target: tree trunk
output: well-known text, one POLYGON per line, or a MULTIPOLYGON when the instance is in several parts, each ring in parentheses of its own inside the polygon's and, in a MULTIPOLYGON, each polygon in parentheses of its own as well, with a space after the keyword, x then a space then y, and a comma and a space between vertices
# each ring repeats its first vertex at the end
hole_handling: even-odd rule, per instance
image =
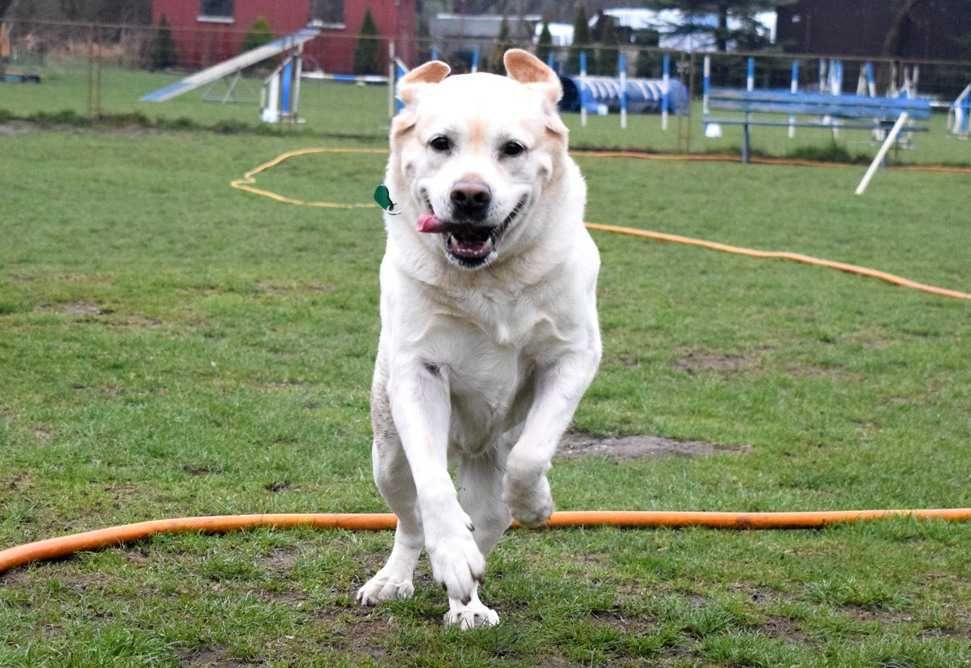
POLYGON ((897 54, 899 46, 901 34, 905 23, 913 10, 923 0, 901 0, 898 8, 893 18, 884 41, 883 48, 884 55, 892 56, 897 54))
POLYGON ((716 50, 723 52, 727 51, 728 33, 728 6, 724 3, 720 3, 718 7, 718 27, 716 35, 716 50))

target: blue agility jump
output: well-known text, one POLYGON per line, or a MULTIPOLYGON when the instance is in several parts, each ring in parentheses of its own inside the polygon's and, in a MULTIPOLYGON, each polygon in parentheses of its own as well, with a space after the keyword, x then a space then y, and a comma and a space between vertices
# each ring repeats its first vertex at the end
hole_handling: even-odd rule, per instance
MULTIPOLYGON (((905 114, 905 119, 924 120, 931 118, 930 100, 915 98, 870 97, 855 95, 830 95, 815 93, 792 93, 787 90, 766 90, 752 91, 733 89, 714 88, 709 91, 709 103, 711 108, 745 113, 743 118, 714 118, 706 116, 704 122, 708 124, 739 125, 743 126, 742 161, 749 162, 750 150, 750 125, 843 129, 886 130, 905 114), (751 118, 752 113, 767 114, 788 114, 790 118, 784 121, 751 118), (792 117, 797 114, 823 117, 823 121, 794 121, 792 117), (834 125, 833 118, 846 119, 858 119, 857 123, 834 125)), ((926 131, 926 127, 910 126, 907 131, 926 131)))
POLYGON ((755 90, 755 59, 750 57, 747 61, 745 89, 711 87, 711 57, 704 58, 703 105, 705 135, 711 137, 721 137, 721 124, 743 126, 742 161, 748 163, 750 151, 750 125, 788 126, 788 136, 793 139, 796 127, 830 129, 835 137, 841 129, 859 129, 874 130, 874 136, 883 140, 883 154, 905 127, 907 133, 928 130, 913 124, 914 120, 928 120, 931 114, 931 101, 916 96, 917 67, 904 71, 904 85, 899 90, 896 86, 896 74, 894 69, 888 97, 876 96, 876 80, 872 64, 868 62, 861 65, 856 95, 843 94, 843 66, 839 59, 820 59, 818 91, 801 93, 799 86, 800 65, 798 60, 793 60, 789 90, 755 90), (730 118, 713 118, 710 113, 711 108, 737 112, 743 115, 730 118), (788 114, 787 121, 769 120, 761 117, 753 118, 753 114, 788 114), (817 121, 799 120, 799 116, 817 117, 817 121), (840 119, 850 119, 849 123, 840 119))
POLYGON ((930 117, 931 109, 929 100, 918 98, 899 98, 873 97, 847 94, 833 95, 814 93, 792 93, 787 90, 756 90, 748 91, 724 88, 715 88, 710 91, 711 105, 716 108, 751 113, 778 113, 782 112, 808 115, 829 116, 841 118, 866 118, 893 121, 905 110, 913 119, 924 120, 930 117))

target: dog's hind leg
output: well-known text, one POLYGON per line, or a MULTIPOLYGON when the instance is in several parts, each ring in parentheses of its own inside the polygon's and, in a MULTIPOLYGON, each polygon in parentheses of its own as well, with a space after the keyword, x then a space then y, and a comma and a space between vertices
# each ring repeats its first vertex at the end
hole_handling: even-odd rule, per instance
MULTIPOLYGON (((511 522, 511 515, 502 500, 503 484, 503 462, 505 453, 498 455, 492 452, 476 456, 464 455, 458 468, 458 493, 460 504, 470 517, 474 528, 473 536, 483 556, 487 556, 511 522)), ((446 625, 455 625, 462 629, 496 625, 500 622, 498 614, 478 600, 478 584, 473 591, 470 600, 465 603, 457 599, 449 598, 449 610, 444 617, 446 625)))
POLYGON ((374 438, 372 450, 372 463, 374 479, 381 494, 397 517, 398 521, 392 552, 386 563, 357 593, 357 601, 363 605, 374 605, 383 600, 410 598, 414 594, 413 575, 424 540, 422 528, 416 502, 416 490, 409 466, 393 423, 383 387, 376 387, 372 394, 372 420, 374 431, 374 438))

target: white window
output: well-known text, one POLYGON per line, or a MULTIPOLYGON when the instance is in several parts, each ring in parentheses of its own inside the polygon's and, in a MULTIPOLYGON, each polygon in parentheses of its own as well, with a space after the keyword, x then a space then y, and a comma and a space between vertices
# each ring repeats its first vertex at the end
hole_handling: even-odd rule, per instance
POLYGON ((344 13, 344 4, 343 0, 312 0, 311 5, 311 14, 310 21, 311 25, 318 27, 345 28, 344 13))
POLYGON ((225 23, 234 23, 234 0, 200 0, 198 21, 202 22, 225 23))

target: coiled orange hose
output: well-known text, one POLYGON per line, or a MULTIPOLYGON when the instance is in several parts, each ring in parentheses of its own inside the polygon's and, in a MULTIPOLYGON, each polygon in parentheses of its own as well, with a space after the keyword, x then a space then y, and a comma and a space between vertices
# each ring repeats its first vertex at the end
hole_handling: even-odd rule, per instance
MULTIPOLYGON (((67 557, 78 552, 125 544, 160 534, 195 532, 208 533, 223 533, 250 528, 285 528, 304 527, 361 531, 391 530, 396 526, 396 516, 389 513, 310 513, 306 514, 263 514, 190 517, 156 520, 118 526, 34 542, 0 551, 0 575, 14 568, 34 562, 67 557)), ((575 511, 555 512, 547 522, 544 528, 593 527, 643 528, 671 528, 700 527, 741 530, 790 529, 808 529, 819 528, 832 524, 856 522, 894 517, 907 517, 953 521, 971 521, 971 508, 953 509, 821 511, 817 512, 755 512, 575 511)))
MULTIPOLYGON (((689 245, 715 251, 762 259, 778 259, 827 268, 877 279, 898 286, 948 298, 971 301, 971 293, 929 285, 879 270, 787 251, 767 251, 735 246, 717 242, 642 229, 586 222, 586 226, 591 230, 633 236, 666 242, 689 245)), ((311 147, 286 152, 247 171, 242 178, 231 181, 229 185, 233 188, 290 205, 334 209, 376 208, 373 203, 344 203, 329 201, 307 201, 282 195, 256 186, 256 176, 291 158, 304 155, 324 153, 346 154, 351 153, 386 154, 387 150, 371 148, 333 148, 311 147)), ((664 160, 723 161, 727 156, 701 154, 688 156, 682 155, 650 154, 625 151, 573 151, 575 155, 586 157, 664 160)), ((779 164, 835 167, 844 165, 768 158, 760 161, 766 164, 779 164)), ((971 173, 971 168, 959 168, 912 166, 906 169, 929 171, 954 171, 965 174, 971 173)))

